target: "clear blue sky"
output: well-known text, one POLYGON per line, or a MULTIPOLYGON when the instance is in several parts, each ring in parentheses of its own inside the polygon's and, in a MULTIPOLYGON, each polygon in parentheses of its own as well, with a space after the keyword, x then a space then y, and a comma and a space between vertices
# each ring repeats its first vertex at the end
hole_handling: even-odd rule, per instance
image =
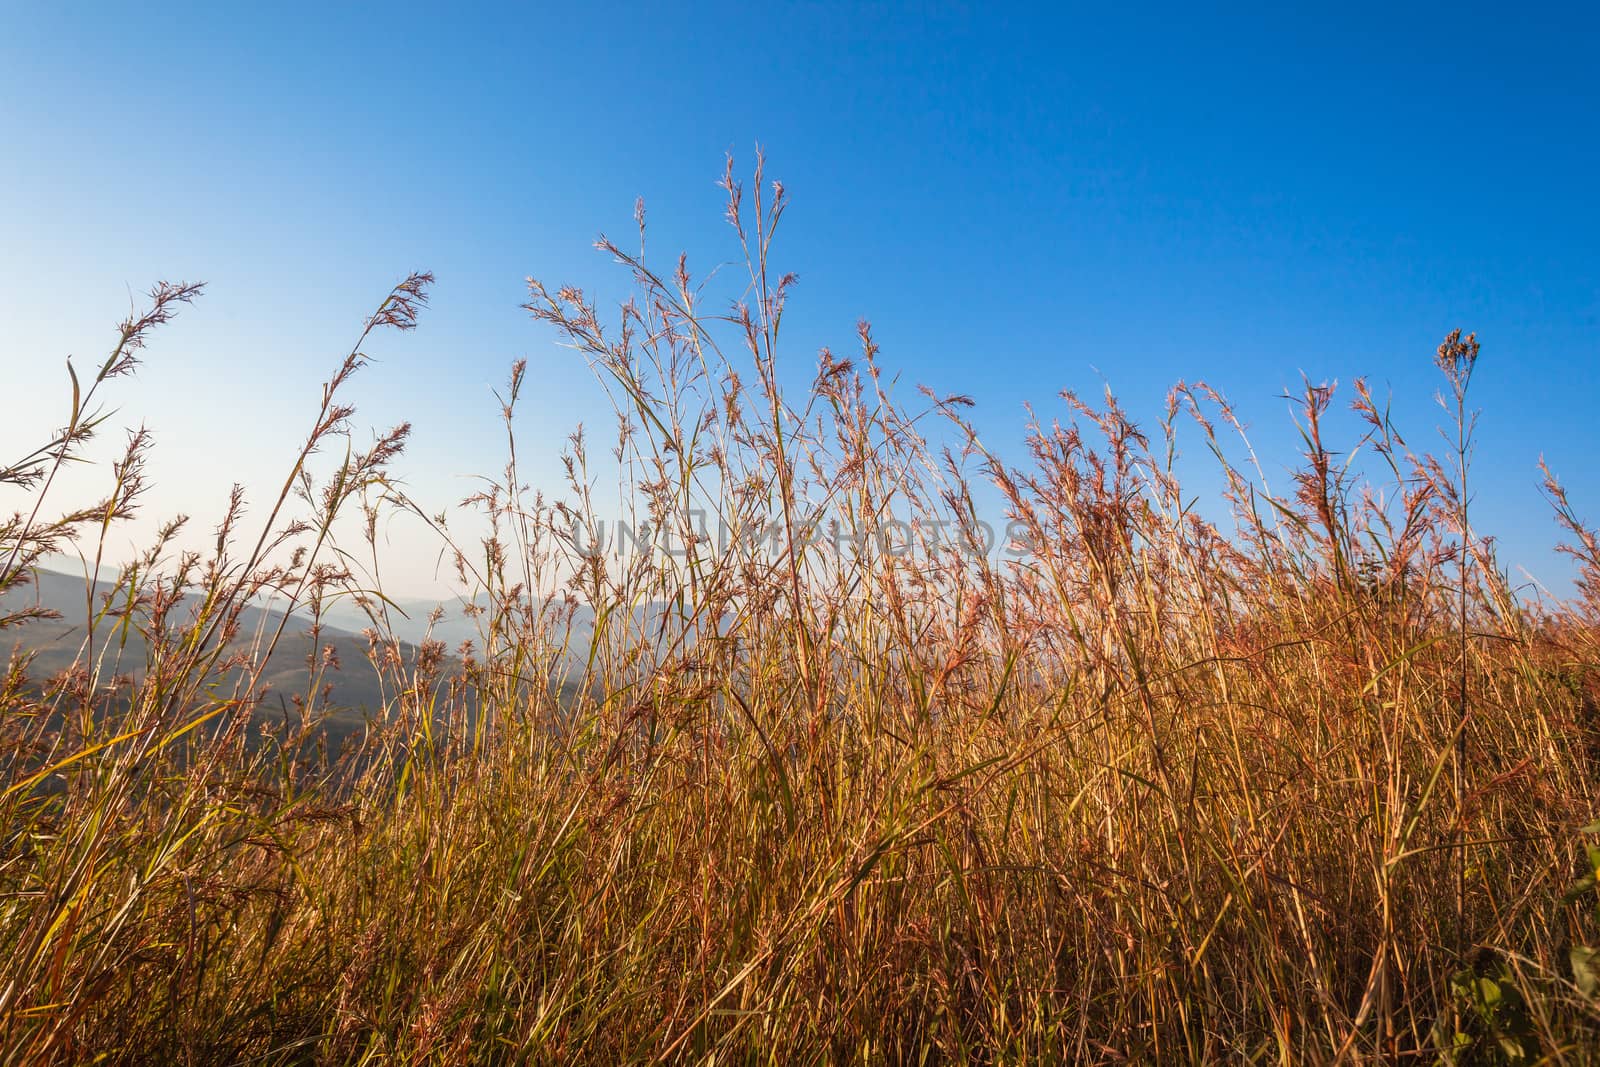
POLYGON ((471 490, 464 474, 497 469, 499 442, 489 390, 520 355, 535 368, 523 432, 553 481, 555 450, 573 422, 607 410, 586 369, 518 311, 526 274, 611 293, 618 277, 589 245, 598 231, 626 234, 635 195, 648 201, 656 250, 686 248, 702 268, 730 256, 714 183, 727 150, 746 163, 757 140, 795 198, 779 260, 799 273, 790 359, 800 375, 823 343, 850 350, 856 317, 872 319, 888 365, 939 390, 973 394, 981 428, 1004 448, 1019 441, 1025 399, 1051 415, 1055 390, 1107 381, 1147 419, 1175 378, 1208 378, 1239 403, 1271 472, 1292 460, 1293 430, 1278 395, 1300 380, 1372 378, 1420 445, 1438 422, 1431 351, 1452 326, 1476 330, 1484 346, 1475 396, 1484 409, 1477 465, 1480 524, 1500 537, 1504 561, 1564 587, 1535 465, 1544 453, 1586 513, 1600 516, 1595 399, 1600 393, 1600 79, 1594 74, 1600 22, 1593 7, 1513 11, 1340 6, 1318 15, 1279 5, 1212 15, 1192 5, 1126 15, 1104 5, 1027 11, 750 5, 419 7, 84 5, 0 4, 0 390, 31 398, 22 410, 7 399, 0 444, 8 452, 55 423, 64 356, 101 354, 129 296, 159 278, 207 279, 209 296, 153 344, 142 378, 117 393, 124 421, 148 421, 161 443, 150 507, 212 521, 231 478, 263 496, 301 433, 324 377, 377 297, 411 268, 437 272, 436 304, 416 334, 384 341, 354 393, 366 424, 412 419, 418 431, 404 470, 420 495, 443 507, 471 490))

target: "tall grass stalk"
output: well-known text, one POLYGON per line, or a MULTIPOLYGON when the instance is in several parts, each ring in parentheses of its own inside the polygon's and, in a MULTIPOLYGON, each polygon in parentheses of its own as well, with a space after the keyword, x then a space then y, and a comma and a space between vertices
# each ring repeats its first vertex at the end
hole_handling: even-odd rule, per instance
POLYGON ((55 510, 55 475, 107 424, 102 393, 199 287, 158 285, 87 387, 73 374, 67 428, 0 471, 16 514, 0 523, 0 632, 11 652, 0 693, 0 1063, 753 1062, 1593 1062, 1600 1031, 1600 847, 1596 847, 1600 551, 1552 475, 1545 485, 1581 576, 1569 604, 1519 595, 1467 521, 1472 337, 1452 333, 1439 353, 1456 419, 1446 460, 1410 449, 1383 401, 1355 382, 1356 441, 1332 441, 1333 388, 1308 385, 1295 402, 1304 445, 1286 494, 1271 490, 1227 398, 1203 381, 1176 384, 1157 425, 1140 427, 1116 398, 1070 394, 1031 421, 1021 457, 990 448, 971 426, 966 396, 904 391, 864 322, 848 358, 823 349, 802 389, 783 323, 797 280, 776 265, 785 192, 757 171, 748 197, 730 162, 722 188, 741 274, 692 275, 686 258, 650 259, 640 205, 637 248, 599 242, 633 290, 608 312, 575 287, 528 282, 527 312, 591 365, 617 410, 600 454, 580 428, 561 457, 566 484, 533 489, 517 433, 529 370, 518 362, 490 413, 506 431, 499 471, 457 509, 412 499, 401 483, 406 427, 354 445, 349 390, 375 332, 416 327, 432 276, 413 274, 385 296, 326 385, 306 439, 254 527, 239 487, 201 550, 175 518, 112 581, 87 585, 75 663, 49 671, 37 635, 64 622, 29 590, 66 548, 100 563, 110 532, 138 512, 148 436, 133 433, 102 501, 55 510), (395 517, 437 537, 471 641, 403 640, 378 529, 395 517), (1182 451, 1216 461, 1224 506, 1200 507, 1182 451), (1021 554, 986 544, 985 498, 998 498, 1021 554), (377 679, 383 697, 363 714, 337 695, 357 675, 377 679), (365 609, 355 645, 330 622, 341 599, 365 609), (614 554, 619 521, 660 535, 614 554))

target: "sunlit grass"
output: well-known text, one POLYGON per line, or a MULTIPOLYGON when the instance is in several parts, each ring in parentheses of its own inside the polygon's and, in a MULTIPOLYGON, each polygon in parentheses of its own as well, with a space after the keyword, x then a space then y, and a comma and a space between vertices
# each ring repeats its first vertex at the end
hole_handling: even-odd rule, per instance
MULTIPOLYGON (((830 1062, 1590 1060, 1600 1039, 1600 926, 1597 746, 1600 551, 1553 480, 1547 487, 1582 577, 1571 605, 1530 605, 1514 596, 1467 510, 1474 339, 1452 334, 1438 352, 1457 450, 1439 460, 1410 450, 1363 386, 1353 394, 1380 493, 1341 468, 1321 434, 1332 391, 1306 388, 1295 492, 1279 498, 1226 460, 1237 425, 1223 398, 1200 383, 1174 388, 1163 424, 1141 432, 1116 404, 1067 397, 1069 421, 1035 425, 1026 466, 1002 463, 966 427, 963 397, 891 398, 865 324, 853 360, 825 353, 804 396, 780 389, 778 341, 790 279, 768 265, 784 195, 757 176, 747 200, 730 167, 725 189, 746 276, 738 305, 713 307, 680 259, 661 270, 605 241, 634 284, 633 301, 608 317, 575 290, 530 283, 529 311, 590 359, 622 417, 615 454, 629 491, 605 500, 576 434, 563 490, 545 497, 525 488, 512 433, 524 367, 501 398, 510 447, 502 474, 468 504, 489 534, 467 540, 391 480, 406 428, 351 450, 342 393, 371 330, 415 327, 432 277, 412 275, 386 298, 331 381, 276 501, 250 528, 237 493, 211 553, 188 554, 176 523, 86 611, 77 667, 42 678, 19 650, 0 688, 0 1045, 6 1063, 83 1062, 830 1062), (437 532, 481 631, 469 649, 402 645, 389 628, 375 522, 398 511, 437 532), (288 623, 241 633, 240 618, 268 592, 312 623, 335 596, 360 594, 373 616, 366 666, 311 651, 304 693, 264 692, 267 659, 286 657, 288 623), (343 752, 326 744, 327 682, 340 671, 377 670, 390 699, 343 752), (1195 512, 1170 459, 1177 436, 1223 465, 1234 524, 1221 530, 1195 512), (690 551, 606 557, 581 533, 621 514, 674 535, 690 551), (977 484, 999 494, 1029 553, 978 555, 977 484), (851 548, 837 552, 799 527, 818 508, 845 525, 851 548), (699 542, 707 514, 734 536, 699 542), (907 516, 946 523, 903 535, 907 516), (141 662, 118 657, 135 633, 141 662)), ((0 527, 0 636, 25 651, 34 615, 23 592, 37 564, 71 542, 97 562, 107 531, 136 511, 147 439, 133 437, 105 500, 61 512, 49 490, 104 422, 99 396, 198 286, 160 286, 95 376, 72 382, 70 423, 58 438, 0 473, 20 506, 0 527)))

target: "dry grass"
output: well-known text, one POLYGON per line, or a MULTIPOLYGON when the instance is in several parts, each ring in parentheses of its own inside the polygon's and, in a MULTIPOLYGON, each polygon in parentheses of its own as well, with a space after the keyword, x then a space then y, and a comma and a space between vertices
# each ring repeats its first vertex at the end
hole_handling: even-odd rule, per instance
MULTIPOLYGON (((335 376, 275 505, 248 531, 238 495, 210 554, 177 553, 174 524, 104 599, 87 596, 83 651, 73 672, 36 679, 19 653, 0 688, 0 1059, 6 1062, 827 1062, 1590 1061, 1600 1040, 1596 815, 1600 552, 1553 481, 1548 488, 1585 578, 1574 604, 1532 607, 1514 597, 1466 512, 1473 340, 1453 333, 1438 353, 1459 447, 1441 460, 1411 452, 1362 386, 1354 394, 1376 483, 1357 482, 1322 440, 1331 391, 1306 389, 1297 484, 1282 498, 1226 461, 1236 428, 1224 400, 1201 384, 1178 385, 1159 429, 1143 434, 1115 404, 1067 397, 1069 421, 1034 426, 1028 466, 1006 466, 965 429, 962 397, 892 400, 865 324, 854 361, 823 353, 812 388, 795 402, 780 389, 777 346, 789 279, 768 266, 784 194, 757 176, 747 199, 729 167, 727 205, 748 274, 738 306, 710 308, 684 265, 658 273, 640 253, 601 243, 633 278, 635 298, 606 318, 578 292, 531 283, 528 310, 588 356, 617 404, 625 505, 689 549, 608 559, 577 533, 610 518, 578 434, 560 501, 524 489, 511 432, 522 367, 503 398, 510 449, 502 478, 470 503, 490 535, 467 544, 388 480, 405 428, 350 451, 341 386, 364 362, 361 339, 335 376), (335 759, 318 741, 329 662, 316 659, 288 724, 260 715, 262 670, 284 631, 238 634, 243 609, 271 590, 314 618, 331 596, 361 590, 373 614, 372 663, 394 694, 356 751, 335 759), (373 524, 390 509, 418 515, 444 539, 483 634, 457 661, 433 645, 404 650, 387 631, 373 524), (1177 436, 1213 450, 1231 488, 1229 529, 1197 515, 1172 466, 1177 436), (980 537, 972 485, 994 485, 1032 551, 1017 561, 960 551, 960 535, 980 537), (818 506, 842 522, 842 552, 804 527, 818 506), (122 637, 137 631, 145 662, 121 663, 122 637), (735 536, 697 541, 706 513, 735 536), (594 633, 568 625, 578 605, 595 613, 594 633)), ((161 285, 92 381, 74 382, 72 421, 59 437, 0 475, 25 506, 0 526, 0 590, 22 587, 43 555, 73 541, 95 559, 107 531, 137 508, 145 438, 134 436, 105 501, 55 517, 52 478, 103 423, 97 396, 197 287, 161 285)), ((365 330, 413 327, 431 279, 419 274, 389 294, 365 330)), ((3 633, 25 645, 29 612, 13 597, 3 633)))

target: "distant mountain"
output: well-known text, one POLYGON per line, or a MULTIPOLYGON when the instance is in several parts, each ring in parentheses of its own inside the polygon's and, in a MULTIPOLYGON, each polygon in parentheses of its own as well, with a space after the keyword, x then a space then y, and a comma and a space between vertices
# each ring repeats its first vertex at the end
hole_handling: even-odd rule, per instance
MULTIPOLYGON (((372 600, 369 608, 382 617, 389 630, 400 640, 419 645, 426 639, 442 641, 452 654, 467 640, 480 650, 486 639, 488 600, 481 596, 470 602, 462 598, 420 599, 390 599, 387 604, 372 600)), ((552 627, 568 641, 568 669, 581 669, 595 636, 596 620, 594 609, 583 603, 567 609, 548 601, 543 606, 552 614, 552 627), (570 609, 570 622, 554 622, 557 617, 564 619, 570 609)), ((672 603, 651 600, 633 610, 629 625, 630 636, 667 644, 680 632, 672 603)), ((323 609, 326 624, 358 634, 373 624, 370 615, 352 597, 343 597, 323 609)))
MULTIPOLYGON (((33 605, 59 613, 60 619, 35 619, 0 630, 0 662, 16 651, 31 654, 30 677, 39 684, 79 662, 84 650, 90 601, 98 612, 115 586, 99 580, 89 590, 84 577, 41 568, 30 585, 0 595, 0 616, 33 605)), ((327 671, 322 679, 333 686, 326 706, 337 708, 341 732, 357 729, 366 714, 380 710, 392 698, 369 660, 369 642, 363 631, 373 626, 370 616, 348 595, 325 605, 317 650, 331 646, 341 669, 327 671)), ((371 606, 401 643, 401 658, 410 663, 424 639, 441 640, 446 647, 445 675, 457 668, 456 652, 465 640, 481 650, 487 621, 462 600, 409 599, 371 606)), ((292 696, 305 694, 310 680, 311 624, 302 606, 290 615, 264 678, 268 691, 262 714, 292 713, 292 696)), ((141 677, 147 660, 145 641, 136 629, 107 618, 96 627, 94 654, 103 675, 141 677)), ((649 602, 633 610, 626 633, 612 628, 609 640, 620 644, 673 646, 681 630, 671 603, 649 602)), ((594 609, 578 604, 564 633, 567 649, 564 662, 551 665, 555 673, 568 678, 567 688, 577 684, 596 634, 594 609)), ((273 633, 285 617, 269 603, 246 606, 231 650, 244 651, 273 633)), ((197 603, 192 597, 187 608, 174 608, 176 620, 197 603)))
MULTIPOLYGON (((29 585, 0 594, 0 615, 33 605, 59 613, 60 619, 33 619, 0 630, 0 661, 16 653, 30 654, 29 677, 41 685, 80 661, 85 652, 90 596, 97 612, 114 586, 99 580, 90 588, 83 577, 40 569, 29 585)), ((382 708, 389 697, 368 657, 369 640, 358 633, 325 624, 318 638, 318 648, 332 647, 341 669, 326 672, 323 680, 333 686, 327 705, 337 709, 327 727, 330 735, 346 736, 359 730, 368 714, 382 708)), ((258 716, 270 719, 293 712, 291 697, 305 694, 311 677, 307 659, 313 651, 308 621, 297 613, 290 616, 263 678, 267 695, 258 716)), ((106 618, 95 627, 93 655, 103 675, 142 678, 147 661, 147 645, 135 627, 123 628, 118 619, 106 618)), ((250 604, 240 614, 238 634, 230 644, 230 651, 245 651, 258 640, 267 640, 285 617, 282 611, 250 604)), ((188 605, 173 608, 175 622, 195 605, 192 597, 188 605)), ((409 662, 415 655, 415 647, 402 643, 401 654, 409 662)))
MULTIPOLYGON (((370 609, 384 619, 394 636, 412 644, 420 644, 424 639, 441 640, 452 652, 468 639, 481 645, 481 628, 478 620, 467 613, 471 604, 459 598, 395 598, 386 604, 375 599, 370 600, 370 609), (442 613, 436 622, 430 620, 436 610, 442 613)), ((350 596, 339 598, 324 608, 324 619, 328 624, 358 634, 373 624, 366 610, 350 596)), ((485 602, 480 598, 477 604, 481 607, 485 602)))

